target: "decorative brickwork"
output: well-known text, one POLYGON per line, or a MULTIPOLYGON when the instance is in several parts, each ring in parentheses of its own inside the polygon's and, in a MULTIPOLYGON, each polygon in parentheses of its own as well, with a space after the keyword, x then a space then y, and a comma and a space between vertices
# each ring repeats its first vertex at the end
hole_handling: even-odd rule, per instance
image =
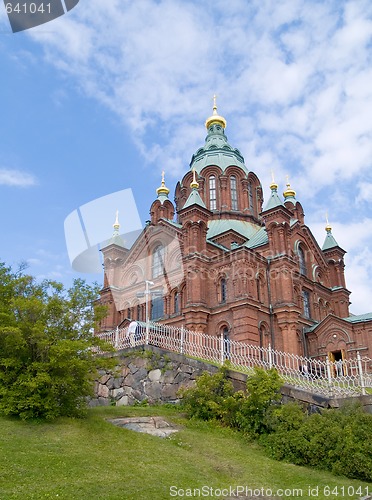
POLYGON ((193 155, 189 170, 177 184, 174 204, 169 200, 164 178, 150 209, 151 219, 131 249, 114 242, 103 249, 105 275, 104 286, 101 292, 101 302, 109 306, 108 316, 101 325, 101 331, 126 325, 130 319, 146 320, 146 311, 150 319, 214 335, 224 334, 228 338, 262 346, 270 344, 273 348, 304 356, 328 356, 332 359, 354 357, 357 349, 364 355, 372 357, 372 313, 359 319, 349 314, 349 295, 344 276, 344 250, 339 247, 328 226, 323 250, 305 224, 303 207, 295 198, 296 193, 288 183, 283 199, 277 192, 278 185, 272 182, 270 198, 264 207, 262 186, 257 176, 246 168, 241 153, 229 145, 224 129, 226 121, 217 114, 213 114, 207 121, 207 137, 204 146, 193 155), (153 283, 144 298, 145 282, 153 283))

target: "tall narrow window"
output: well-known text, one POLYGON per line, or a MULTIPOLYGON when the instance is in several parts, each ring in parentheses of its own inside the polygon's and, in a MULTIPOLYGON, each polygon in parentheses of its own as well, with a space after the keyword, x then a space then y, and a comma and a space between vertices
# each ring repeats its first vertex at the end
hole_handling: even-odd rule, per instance
POLYGON ((306 318, 310 318, 311 317, 310 308, 310 295, 308 291, 304 290, 302 291, 303 305, 303 309, 304 315, 306 318))
POLYGON ((216 179, 214 175, 211 175, 209 179, 209 196, 210 206, 210 210, 216 210, 217 206, 216 189, 216 179))
POLYGON ((229 335, 229 331, 227 326, 225 326, 222 331, 223 332, 224 352, 224 359, 229 359, 230 357, 231 345, 229 335))
POLYGON ((307 275, 307 270, 306 265, 305 254, 303 248, 300 246, 299 245, 298 251, 299 263, 300 273, 305 276, 307 275))
POLYGON ((238 210, 237 190, 237 181, 235 176, 231 176, 230 178, 230 182, 231 202, 231 209, 234 210, 238 210))
POLYGON ((222 278, 220 282, 221 290, 221 303, 225 303, 226 302, 227 294, 227 288, 226 279, 224 278, 222 278))
POLYGON ((138 304, 137 307, 137 320, 140 321, 142 320, 142 309, 140 304, 138 304))
POLYGON ((253 211, 253 191, 252 184, 250 181, 248 184, 248 193, 249 209, 252 213, 253 211))
POLYGON ((178 292, 175 292, 174 297, 174 313, 177 314, 179 313, 179 296, 178 292))
POLYGON ((159 297, 154 297, 151 302, 151 318, 152 320, 156 320, 163 317, 164 313, 164 300, 162 296, 157 296, 159 297))
POLYGON ((153 253, 152 270, 152 277, 155 278, 163 274, 164 262, 164 248, 160 245, 155 248, 155 249, 153 253))

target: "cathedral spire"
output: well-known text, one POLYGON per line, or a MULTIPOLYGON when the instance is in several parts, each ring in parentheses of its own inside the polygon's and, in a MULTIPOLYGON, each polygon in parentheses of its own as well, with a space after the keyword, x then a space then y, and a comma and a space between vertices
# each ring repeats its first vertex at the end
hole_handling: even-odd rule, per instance
POLYGON ((292 201, 296 202, 295 195, 296 197, 296 193, 291 186, 289 182, 289 177, 287 174, 287 180, 286 189, 283 193, 283 195, 285 199, 284 201, 292 201))
POLYGON ((217 97, 215 94, 213 97, 213 111, 212 116, 211 116, 206 120, 205 125, 208 131, 211 125, 216 124, 217 124, 221 125, 224 130, 226 127, 226 122, 225 118, 217 114, 217 106, 216 101, 217 97))
POLYGON ((196 171, 195 169, 191 170, 193 171, 193 179, 190 185, 191 189, 197 189, 199 188, 199 184, 196 179, 196 171))
POLYGON ((339 246, 337 242, 332 234, 332 228, 329 222, 328 218, 328 214, 326 214, 326 224, 325 228, 326 232, 326 237, 323 245, 322 248, 323 251, 326 250, 337 247, 339 246))
POLYGON ((277 191, 278 187, 278 185, 275 181, 274 177, 274 173, 272 169, 271 174, 272 178, 272 182, 269 187, 273 191, 277 191))
POLYGON ((120 224, 118 218, 119 212, 120 211, 116 210, 116 217, 115 221, 113 225, 114 230, 113 237, 118 236, 119 236, 120 232, 119 234, 120 224))
POLYGON ((170 189, 166 187, 165 182, 165 173, 163 169, 162 173, 162 177, 161 186, 156 190, 157 194, 157 197, 160 201, 162 205, 166 199, 167 201, 168 199, 168 195, 170 191, 170 189))
POLYGON ((272 171, 272 181, 270 185, 271 193, 271 195, 264 209, 264 211, 266 211, 279 206, 283 206, 283 204, 277 192, 278 186, 274 179, 274 175, 272 171))
POLYGON ((120 235, 119 210, 116 210, 116 214, 115 221, 113 225, 114 231, 110 240, 109 239, 107 245, 114 244, 118 246, 124 247, 125 246, 125 242, 120 235))

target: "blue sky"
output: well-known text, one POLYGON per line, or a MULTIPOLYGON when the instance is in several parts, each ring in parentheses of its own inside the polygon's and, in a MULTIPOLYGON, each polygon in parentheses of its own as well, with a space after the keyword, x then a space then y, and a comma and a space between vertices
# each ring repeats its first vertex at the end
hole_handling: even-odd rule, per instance
MULTIPOLYGON (((351 311, 356 314, 372 311, 372 5, 370 1, 314 0, 230 0, 205 1, 171 0, 82 0, 67 14, 45 25, 12 35, 4 8, 0 5, 0 194, 1 260, 13 266, 22 261, 29 262, 29 272, 39 277, 53 278, 68 284, 79 275, 70 266, 64 236, 64 219, 76 208, 95 199, 123 189, 132 188, 142 222, 146 219, 164 168, 168 187, 172 189, 187 170, 192 155, 205 141, 204 121, 211 113, 213 93, 218 94, 218 110, 227 120, 226 133, 231 144, 243 153, 247 167, 259 176, 268 199, 272 169, 281 192, 285 187, 287 174, 305 211, 305 220, 321 246, 325 237, 325 215, 327 211, 335 239, 346 251, 346 278, 352 301, 351 311)), ((108 238, 112 233, 113 215, 107 222, 108 238)), ((102 280, 101 276, 85 275, 88 280, 102 280)), ((125 224, 125 213, 120 213, 121 222, 125 224)))

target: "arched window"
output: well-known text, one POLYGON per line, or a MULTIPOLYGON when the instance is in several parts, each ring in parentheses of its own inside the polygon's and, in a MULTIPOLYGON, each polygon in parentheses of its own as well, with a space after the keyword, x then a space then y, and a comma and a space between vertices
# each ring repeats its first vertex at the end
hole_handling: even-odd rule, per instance
POLYGON ((179 296, 178 292, 175 292, 174 297, 174 313, 177 314, 179 313, 179 296))
POLYGON ((221 303, 225 303, 226 302, 227 294, 227 286, 226 279, 224 278, 222 278, 220 282, 220 301, 221 303))
POLYGON ((137 307, 137 319, 138 321, 142 321, 142 309, 140 304, 138 304, 137 307))
POLYGON ((238 210, 237 188, 237 180, 235 176, 231 176, 230 178, 230 182, 231 202, 231 209, 234 210, 238 210))
POLYGON ((230 359, 231 345, 229 335, 229 330, 227 326, 225 326, 222 330, 223 337, 223 341, 224 359, 230 359))
POLYGON ((302 246, 299 246, 298 251, 299 263, 300 273, 305 276, 307 275, 307 269, 306 265, 305 254, 303 249, 302 246))
POLYGON ((252 184, 249 180, 248 185, 248 195, 249 209, 253 214, 253 189, 252 184))
POLYGON ((304 317, 307 318, 311 318, 310 303, 310 295, 309 291, 304 290, 302 291, 303 305, 303 309, 304 317))
POLYGON ((210 210, 216 210, 217 206, 217 202, 216 185, 216 177, 212 174, 209 178, 209 194, 210 210))
POLYGON ((152 278, 155 278, 163 274, 164 264, 164 250, 163 246, 159 245, 155 249, 153 253, 152 268, 152 278))
POLYGON ((156 320, 162 318, 164 314, 164 301, 163 296, 156 296, 152 298, 151 303, 151 318, 152 320, 156 320))

